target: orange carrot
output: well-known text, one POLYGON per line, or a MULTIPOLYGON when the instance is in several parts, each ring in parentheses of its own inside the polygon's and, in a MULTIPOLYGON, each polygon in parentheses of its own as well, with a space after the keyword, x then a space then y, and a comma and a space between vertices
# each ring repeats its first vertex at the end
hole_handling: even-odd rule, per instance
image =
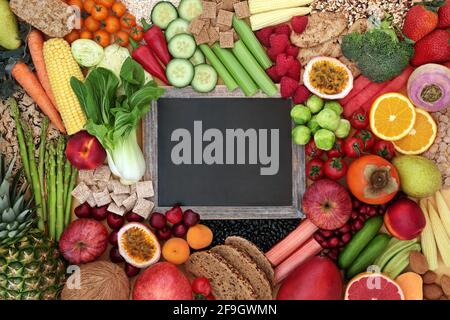
POLYGON ((28 44, 30 52, 36 71, 39 80, 47 95, 55 107, 57 105, 52 92, 44 60, 43 51, 44 40, 43 36, 41 32, 35 29, 33 29, 28 36, 28 44))
POLYGON ((293 252, 309 239, 311 238, 314 233, 318 229, 310 220, 306 219, 293 231, 286 237, 277 244, 270 250, 266 254, 267 259, 275 266, 279 265, 282 261, 289 257, 293 252))
POLYGON ((291 274, 290 273, 307 260, 312 257, 319 253, 322 249, 319 243, 313 238, 312 238, 302 246, 288 258, 278 266, 275 270, 275 276, 274 283, 278 284, 291 274))
POLYGON ((25 91, 36 103, 44 114, 46 114, 55 127, 63 133, 67 132, 66 131, 61 118, 57 110, 50 100, 38 79, 34 73, 29 69, 27 65, 21 62, 17 62, 12 69, 12 75, 16 81, 20 84, 25 91))
POLYGON ((349 94, 344 98, 339 101, 341 105, 345 105, 354 97, 358 94, 372 82, 366 77, 362 75, 355 79, 353 83, 353 88, 349 94))

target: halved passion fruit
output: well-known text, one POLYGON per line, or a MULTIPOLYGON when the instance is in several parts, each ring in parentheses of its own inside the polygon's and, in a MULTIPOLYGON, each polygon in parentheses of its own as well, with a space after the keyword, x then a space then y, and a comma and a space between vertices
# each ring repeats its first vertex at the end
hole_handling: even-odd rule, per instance
POLYGON ((120 253, 127 263, 138 268, 145 268, 159 261, 161 253, 160 245, 155 235, 144 225, 140 223, 129 223, 120 229, 118 236, 118 245, 120 253))
POLYGON ((336 59, 328 57, 317 57, 310 60, 305 69, 303 77, 305 86, 314 94, 324 99, 332 100, 341 99, 349 94, 353 87, 353 77, 351 71, 343 63, 336 59))

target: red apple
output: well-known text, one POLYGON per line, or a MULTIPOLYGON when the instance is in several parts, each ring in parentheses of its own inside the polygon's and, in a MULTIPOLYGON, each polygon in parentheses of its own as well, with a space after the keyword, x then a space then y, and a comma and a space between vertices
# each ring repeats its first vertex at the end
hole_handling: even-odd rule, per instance
POLYGON ((343 300, 343 282, 341 273, 334 263, 328 257, 315 256, 296 268, 282 284, 277 295, 277 300, 343 300))
POLYGON ((426 221, 423 213, 420 207, 414 201, 407 198, 403 198, 398 200, 389 206, 384 216, 384 224, 391 235, 401 240, 409 240, 414 239, 420 235, 426 224, 426 221))
POLYGON ((71 223, 64 231, 61 236, 59 243, 59 247, 60 251, 66 260, 73 264, 82 264, 94 261, 104 253, 107 247, 108 241, 108 232, 105 226, 101 223, 92 219, 80 219, 71 223))
POLYGON ((106 158, 106 152, 105 150, 95 136, 90 135, 87 131, 80 131, 69 139, 66 149, 66 156, 67 158, 73 166, 80 170, 92 170, 96 168, 104 163, 106 158))
POLYGON ((343 226, 350 218, 352 210, 352 202, 349 194, 343 186, 334 181, 326 179, 317 181, 307 189, 303 197, 302 206, 304 212, 307 218, 311 220, 318 228, 326 230, 335 230, 343 226))
POLYGON ((133 291, 133 300, 192 300, 192 290, 189 281, 183 273, 172 264, 167 262, 161 262, 153 265, 144 271, 136 280, 133 291))

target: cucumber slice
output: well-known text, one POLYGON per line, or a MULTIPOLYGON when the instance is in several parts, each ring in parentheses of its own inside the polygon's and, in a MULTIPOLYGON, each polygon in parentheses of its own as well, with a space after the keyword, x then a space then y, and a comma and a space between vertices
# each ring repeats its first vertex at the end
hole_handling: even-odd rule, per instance
POLYGON ((185 34, 180 34, 175 36, 169 41, 168 46, 169 51, 174 58, 189 59, 193 56, 196 49, 196 44, 194 39, 191 35, 185 34))
POLYGON ((151 13, 151 17, 152 23, 156 25, 162 29, 166 29, 170 23, 174 20, 178 18, 178 14, 177 10, 173 4, 167 1, 164 1, 157 3, 153 8, 151 13))
POLYGON ((178 88, 182 88, 188 86, 194 78, 194 68, 192 64, 189 60, 183 59, 179 59, 175 58, 177 59, 172 59, 169 63, 166 68, 166 75, 168 79, 170 84, 178 88))
POLYGON ((206 60, 204 55, 200 49, 198 48, 197 48, 193 55, 190 59, 191 63, 195 66, 197 65, 206 63, 206 60))
POLYGON ((167 41, 169 41, 176 35, 181 34, 188 33, 189 23, 189 22, 183 19, 179 18, 173 20, 168 26, 165 32, 165 36, 167 41))
POLYGON ((178 7, 178 10, 180 17, 190 22, 191 21, 202 13, 203 9, 202 2, 201 0, 181 0, 181 1, 178 7))
POLYGON ((194 77, 191 84, 193 89, 198 92, 202 93, 206 93, 210 92, 215 89, 217 82, 218 78, 216 70, 211 66, 207 64, 202 64, 195 66, 195 72, 194 77))

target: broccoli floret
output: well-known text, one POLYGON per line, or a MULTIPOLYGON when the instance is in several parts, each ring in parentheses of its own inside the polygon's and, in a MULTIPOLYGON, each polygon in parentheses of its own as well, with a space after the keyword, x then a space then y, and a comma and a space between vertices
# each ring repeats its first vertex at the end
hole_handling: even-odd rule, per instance
POLYGON ((372 81, 377 82, 382 82, 390 80, 400 74, 407 66, 414 53, 413 45, 403 41, 399 41, 393 38, 391 34, 379 29, 375 29, 362 34, 353 33, 344 37, 342 44, 342 50, 345 57, 355 62, 362 73, 372 81))

